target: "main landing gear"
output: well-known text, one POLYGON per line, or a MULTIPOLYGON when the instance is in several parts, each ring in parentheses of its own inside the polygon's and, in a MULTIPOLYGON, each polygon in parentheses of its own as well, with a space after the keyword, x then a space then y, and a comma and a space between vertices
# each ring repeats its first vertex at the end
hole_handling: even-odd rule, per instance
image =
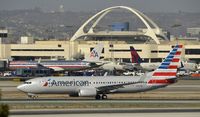
POLYGON ((100 100, 103 99, 101 100, 107 99, 107 95, 105 94, 99 95, 101 94, 97 94, 95 97, 96 100, 100 100))

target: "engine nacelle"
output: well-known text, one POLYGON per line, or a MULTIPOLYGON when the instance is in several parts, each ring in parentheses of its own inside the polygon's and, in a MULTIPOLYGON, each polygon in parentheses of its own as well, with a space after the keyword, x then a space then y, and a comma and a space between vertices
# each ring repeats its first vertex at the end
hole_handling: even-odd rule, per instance
POLYGON ((87 88, 83 89, 80 89, 78 93, 79 96, 84 97, 90 97, 98 95, 97 94, 97 92, 95 88, 87 88))

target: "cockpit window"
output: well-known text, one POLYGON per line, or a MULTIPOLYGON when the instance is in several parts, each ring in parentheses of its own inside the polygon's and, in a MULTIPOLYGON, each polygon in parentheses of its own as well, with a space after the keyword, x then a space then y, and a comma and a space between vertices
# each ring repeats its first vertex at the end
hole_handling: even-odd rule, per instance
POLYGON ((31 82, 26 82, 28 81, 24 82, 24 84, 31 84, 31 82))

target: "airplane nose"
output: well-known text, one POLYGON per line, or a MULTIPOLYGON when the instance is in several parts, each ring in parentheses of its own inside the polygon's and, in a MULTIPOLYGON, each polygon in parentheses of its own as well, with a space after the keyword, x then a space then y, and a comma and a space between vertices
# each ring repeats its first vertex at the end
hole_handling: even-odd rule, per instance
POLYGON ((24 92, 24 87, 23 89, 24 86, 23 85, 19 85, 18 87, 17 85, 17 89, 24 92))

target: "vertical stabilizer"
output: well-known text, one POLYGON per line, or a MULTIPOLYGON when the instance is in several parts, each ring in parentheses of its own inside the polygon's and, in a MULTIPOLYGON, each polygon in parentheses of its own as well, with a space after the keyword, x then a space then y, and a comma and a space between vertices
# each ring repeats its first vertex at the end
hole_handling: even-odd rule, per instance
POLYGON ((142 61, 142 60, 135 49, 133 48, 135 47, 130 46, 131 56, 132 63, 141 63, 142 61))
POLYGON ((152 77, 148 82, 148 84, 171 84, 175 82, 176 82, 176 77, 178 65, 180 64, 181 53, 182 49, 183 46, 181 45, 176 45, 166 58, 164 60, 158 68, 153 72, 152 77))
POLYGON ((100 57, 103 49, 103 44, 99 43, 100 44, 97 44, 95 48, 90 52, 90 55, 85 58, 84 61, 88 61, 95 62, 100 61, 100 57))

